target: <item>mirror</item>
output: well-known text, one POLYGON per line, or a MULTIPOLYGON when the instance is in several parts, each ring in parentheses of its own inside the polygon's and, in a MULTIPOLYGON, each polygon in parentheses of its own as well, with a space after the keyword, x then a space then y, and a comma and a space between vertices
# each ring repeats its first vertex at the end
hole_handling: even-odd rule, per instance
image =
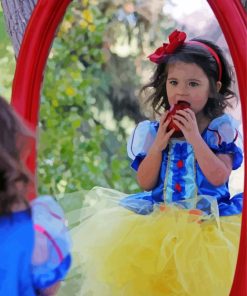
MULTIPOLYGON (((64 1, 64 5, 59 10, 58 8, 57 14, 54 18, 54 22, 50 26, 50 30, 48 36, 44 42, 44 47, 43 51, 35 51, 35 56, 33 54, 28 57, 27 54, 28 42, 31 43, 28 39, 28 31, 25 39, 26 43, 24 43, 22 49, 18 63, 14 82, 13 95, 13 102, 19 111, 32 122, 36 125, 37 121, 38 104, 40 87, 41 79, 45 62, 47 57, 49 47, 53 38, 55 29, 56 29, 58 23, 62 17, 69 2, 64 1), (32 94, 25 84, 20 84, 21 75, 23 75, 19 69, 24 70, 24 60, 29 67, 27 67, 27 75, 26 79, 31 74, 32 79, 35 83, 32 94), (40 64, 36 64, 37 52, 40 52, 39 61, 40 64), (27 104, 22 104, 24 100, 27 104), (29 60, 32 62, 28 64, 29 60), (36 112, 30 112, 34 110, 36 112), (35 65, 35 70, 34 67, 34 63, 35 65)), ((35 21, 40 24, 47 20, 47 16, 49 16, 49 12, 54 11, 54 7, 50 6, 46 11, 46 17, 44 16, 38 20, 35 21)), ((236 8, 232 2, 232 8, 229 3, 228 9, 228 13, 236 11, 236 8)), ((34 170, 35 168, 35 157, 30 160, 30 167, 34 170)), ((37 39, 34 38, 32 41, 37 47, 37 41, 40 41, 40 35, 35 34, 37 39)), ((226 37, 228 32, 229 28, 226 27, 224 31, 224 25, 221 25, 226 37)), ((244 90, 243 91, 241 84, 241 80, 239 82, 241 89, 241 97, 244 90)), ((244 108, 246 107, 242 98, 242 104, 244 108)), ((215 12, 217 12, 217 7, 214 7, 215 12)), ((229 37, 227 41, 231 44, 229 37)), ((242 23, 240 21, 239 26, 241 27, 242 23)), ((244 121, 247 118, 243 116, 244 121)), ((236 47, 237 42, 233 45, 236 47)), ((36 34, 39 34, 38 30, 36 34)), ((220 17, 223 19, 223 16, 220 17)), ((233 46, 232 44, 231 49, 233 46)))

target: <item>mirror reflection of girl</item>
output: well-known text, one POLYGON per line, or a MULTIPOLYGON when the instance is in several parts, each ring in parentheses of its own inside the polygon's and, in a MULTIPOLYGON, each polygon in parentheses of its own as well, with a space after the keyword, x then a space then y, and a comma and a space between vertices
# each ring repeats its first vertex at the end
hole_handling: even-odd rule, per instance
POLYGON ((163 295, 229 295, 234 274, 238 248, 243 195, 239 194, 231 198, 228 189, 228 182, 231 171, 240 167, 243 158, 240 138, 237 128, 238 124, 231 116, 224 113, 234 95, 230 88, 232 80, 230 69, 220 49, 214 44, 205 40, 196 39, 185 42, 186 36, 184 32, 175 31, 169 36, 170 44, 165 44, 150 55, 148 59, 158 64, 150 83, 142 88, 149 91, 149 99, 155 112, 162 113, 159 122, 147 120, 138 124, 128 141, 128 154, 133 161, 132 166, 137 172, 137 181, 145 191, 118 200, 118 205, 113 205, 114 191, 97 188, 87 195, 89 199, 98 195, 97 211, 78 227, 76 239, 82 238, 77 251, 81 253, 84 266, 85 278, 82 291, 98 295, 158 296, 163 295), (170 107, 179 105, 180 101, 188 103, 190 107, 177 111, 171 119, 167 117, 170 107), (179 137, 175 134, 174 123, 182 133, 179 137), (169 128, 172 120, 174 124, 169 128), (100 206, 104 201, 106 205, 100 206))
POLYGON ((4 99, 0 96, 0 239, 0 295, 9 296, 32 296, 37 295, 48 296, 55 295, 59 289, 60 283, 67 273, 70 266, 71 258, 69 252, 70 246, 68 234, 64 223, 62 210, 52 198, 47 196, 37 198, 30 204, 26 199, 29 186, 32 182, 32 178, 22 163, 30 151, 30 146, 34 140, 32 132, 25 126, 21 120, 4 99))

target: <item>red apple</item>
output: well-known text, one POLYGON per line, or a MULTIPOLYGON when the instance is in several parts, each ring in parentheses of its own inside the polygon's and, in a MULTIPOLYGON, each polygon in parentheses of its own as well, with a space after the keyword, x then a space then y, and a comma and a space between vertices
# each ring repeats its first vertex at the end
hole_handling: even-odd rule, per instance
MULTIPOLYGON (((167 116, 166 120, 175 115, 178 110, 182 110, 188 108, 190 108, 190 103, 183 101, 179 101, 177 104, 173 105, 169 111, 168 115, 167 116)), ((183 135, 179 128, 176 125, 173 121, 172 119, 168 126, 167 131, 168 131, 174 128, 175 130, 175 131, 172 136, 175 137, 182 137, 183 135)))

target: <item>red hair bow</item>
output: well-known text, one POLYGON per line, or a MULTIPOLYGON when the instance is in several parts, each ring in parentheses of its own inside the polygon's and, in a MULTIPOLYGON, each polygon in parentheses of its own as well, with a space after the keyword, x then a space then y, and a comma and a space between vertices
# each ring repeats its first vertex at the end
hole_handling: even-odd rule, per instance
POLYGON ((176 49, 183 45, 184 42, 186 38, 186 34, 185 32, 181 32, 177 30, 174 30, 169 36, 169 42, 171 43, 163 43, 163 46, 155 50, 156 51, 147 57, 151 60, 149 61, 151 61, 158 64, 161 63, 165 55, 173 53, 176 49))

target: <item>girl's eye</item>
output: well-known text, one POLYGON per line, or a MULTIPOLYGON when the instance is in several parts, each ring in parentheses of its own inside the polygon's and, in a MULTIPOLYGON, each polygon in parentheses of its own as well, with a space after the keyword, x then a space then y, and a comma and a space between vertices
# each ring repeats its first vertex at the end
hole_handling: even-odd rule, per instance
POLYGON ((191 82, 188 84, 192 87, 195 87, 199 85, 197 82, 191 82))
POLYGON ((169 81, 170 84, 175 86, 176 84, 177 86, 177 81, 173 80, 169 81))

